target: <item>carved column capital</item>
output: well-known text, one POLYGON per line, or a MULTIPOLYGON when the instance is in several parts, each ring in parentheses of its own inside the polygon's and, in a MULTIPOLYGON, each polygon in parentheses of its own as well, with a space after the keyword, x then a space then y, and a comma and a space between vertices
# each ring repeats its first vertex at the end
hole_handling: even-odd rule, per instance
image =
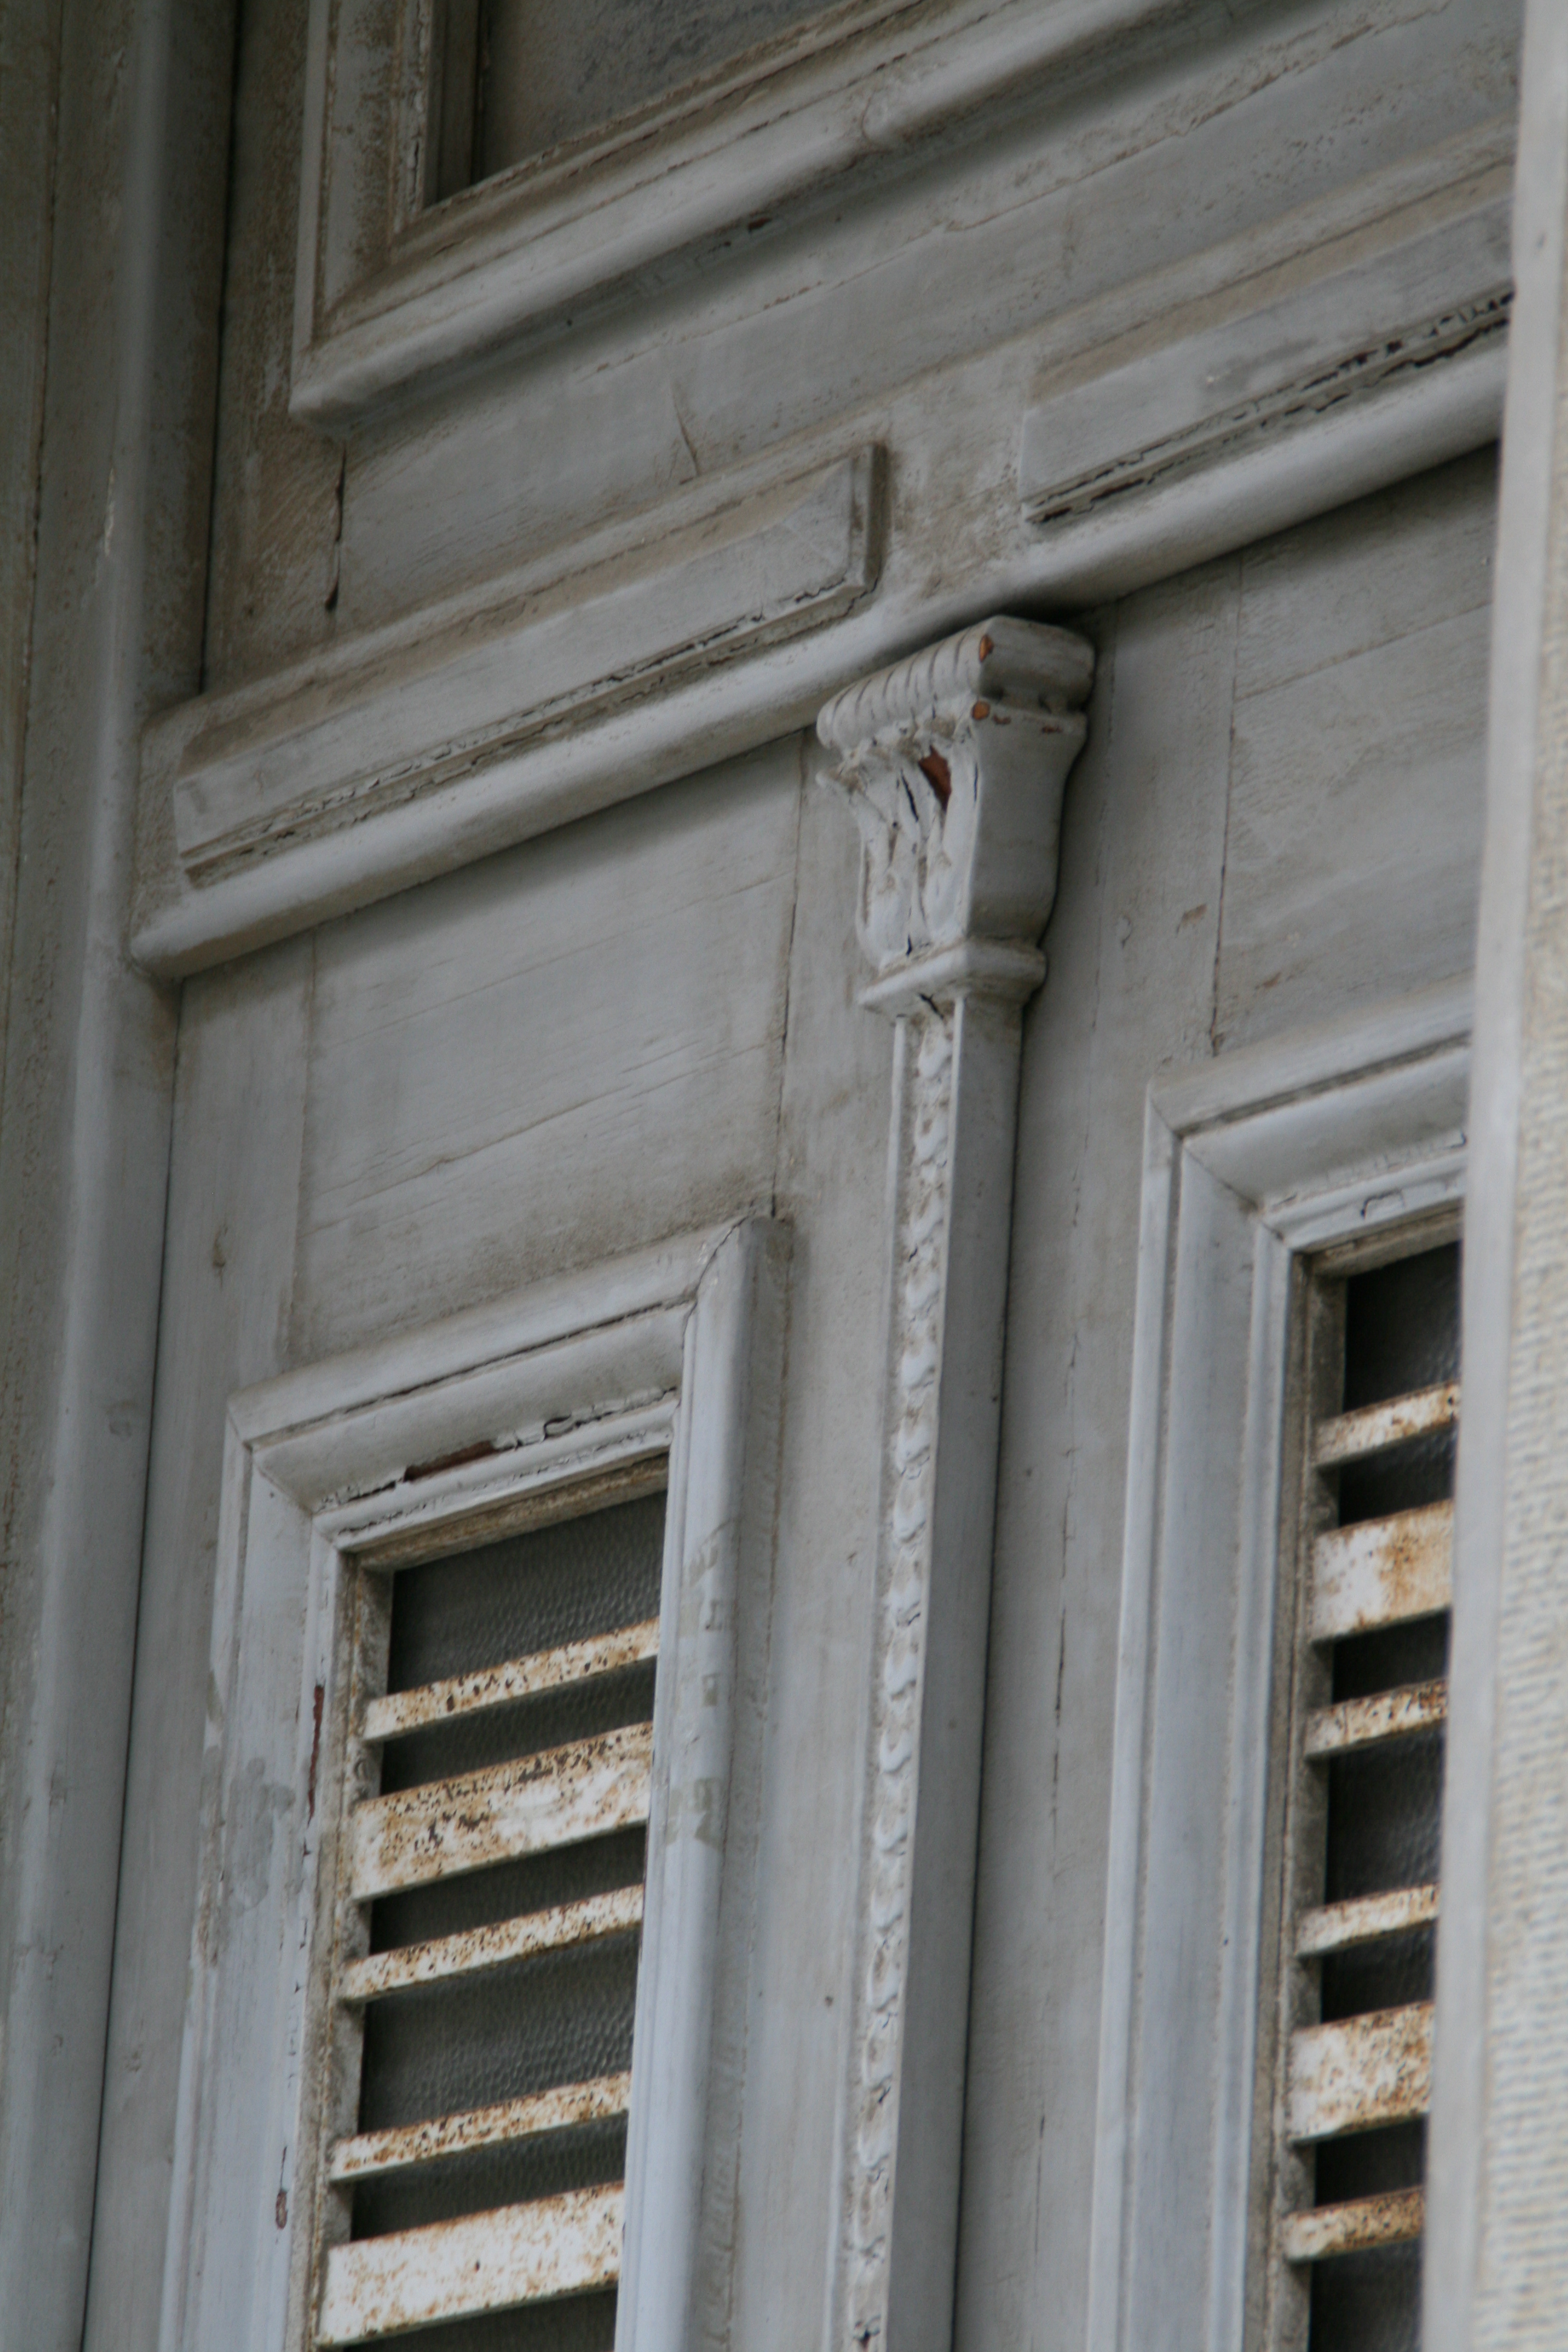
POLYGON ((895 1016, 879 1518, 862 1801, 850 2076, 846 2085, 833 2352, 950 2352, 987 1626, 1022 1004, 1045 975, 1038 942, 1054 898, 1062 789, 1086 730, 1080 709, 1094 667, 1090 647, 1058 628, 997 618, 852 687, 824 709, 817 727, 861 833, 858 935, 874 971, 861 1001, 895 1016))
POLYGON ((1081 639, 1056 627, 1001 616, 964 631, 849 688, 825 707, 816 723, 819 739, 836 758, 828 777, 849 799, 863 845, 857 930, 874 974, 861 1001, 894 1014, 976 992, 1023 999, 1039 984, 1046 968, 1037 945, 1055 895, 1061 803, 1067 774, 1085 736, 1084 702, 1093 676, 1093 650, 1081 639))

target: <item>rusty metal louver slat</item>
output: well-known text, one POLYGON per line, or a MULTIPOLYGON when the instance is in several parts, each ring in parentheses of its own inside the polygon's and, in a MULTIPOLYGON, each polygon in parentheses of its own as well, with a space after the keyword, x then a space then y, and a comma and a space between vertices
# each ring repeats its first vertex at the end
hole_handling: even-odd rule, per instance
POLYGON ((648 1817, 663 1506, 658 1495, 494 1545, 496 1590, 487 1592, 482 1548, 386 1575, 361 1620, 379 1631, 361 1659, 354 1746, 359 1799, 346 1807, 341 1839, 341 1921, 331 1992, 339 2075, 353 2074, 322 2151, 315 2340, 321 2347, 374 2343, 477 2315, 615 2290, 620 2271, 625 2126, 631 2096, 629 1997, 644 1908, 640 1840, 648 1817), (497 1656, 517 1628, 545 1634, 539 1646, 497 1656), (595 1559, 601 1532, 613 1556, 635 1536, 636 1560, 595 1559))
POLYGON ((1458 1248, 1449 1245, 1320 1290, 1309 1342, 1310 1395, 1345 1406, 1316 1412, 1308 1429, 1301 1622, 1288 1868, 1295 1914, 1285 1921, 1286 2020, 1278 2098, 1282 2195, 1275 2241, 1280 2259, 1306 2287, 1279 2342, 1350 2347, 1384 2342, 1394 2294, 1415 2325, 1419 2279, 1406 2257, 1424 2224, 1423 2141, 1431 2076, 1430 1947, 1440 1904, 1435 1838, 1447 1701, 1445 1647, 1452 1570, 1451 1460, 1461 1401, 1458 1371, 1458 1248), (1406 1365, 1427 1378, 1397 1382, 1406 1365))

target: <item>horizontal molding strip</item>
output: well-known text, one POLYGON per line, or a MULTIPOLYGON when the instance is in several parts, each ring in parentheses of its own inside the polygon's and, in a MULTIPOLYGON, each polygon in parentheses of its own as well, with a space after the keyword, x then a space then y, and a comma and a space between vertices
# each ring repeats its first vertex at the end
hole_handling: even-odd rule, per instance
MULTIPOLYGON (((1025 510, 1042 457, 1023 465, 1011 513, 986 509, 977 560, 954 568, 931 560, 955 528, 952 488, 930 486, 926 441, 887 420, 886 403, 736 474, 680 489, 664 508, 597 529, 564 579, 557 554, 463 598, 426 608, 226 696, 195 699, 154 719, 144 740, 132 950, 149 972, 175 980, 806 728, 846 684, 998 611, 1073 612, 1132 592, 1486 445, 1500 431, 1507 336, 1500 324, 1424 363, 1394 368, 1279 430, 1237 430, 1039 528, 1025 510), (887 437, 903 485, 896 532, 885 527, 876 445, 887 437), (844 470, 870 485, 864 524, 842 527, 844 470), (821 514, 806 534, 820 553, 809 562, 791 542, 791 516, 821 514)), ((1043 379, 1028 410, 1030 448, 1054 450, 1054 419, 1078 404, 1090 415, 1134 360, 1156 384, 1212 332, 1268 344, 1265 323, 1328 284, 1374 323, 1378 347, 1410 334, 1404 263, 1414 255, 1439 319, 1506 287, 1506 174, 1489 132, 1455 159, 1451 184, 1430 158, 1414 206, 1401 175, 1366 186, 1360 226, 1339 196, 1332 231, 1313 214, 1298 251, 1277 231, 1261 277, 1242 242, 1216 295, 1217 248, 1134 336, 1121 322, 1146 299, 1118 289, 1105 324, 1051 321, 1040 347, 1084 337, 1072 382, 1043 379)), ((968 380, 957 367, 931 379, 932 415, 968 380)), ((1342 341, 1328 353, 1332 367, 1360 346, 1342 341)))
POLYGON ((1334 1640, 1439 1612, 1451 1604, 1453 1505, 1447 1500, 1320 1535, 1313 1547, 1310 1638, 1316 1642, 1334 1640))
POLYGON ((1424 2189, 1413 2188, 1287 2215, 1281 2225, 1281 2249, 1287 2262, 1300 2263, 1420 2238, 1425 2221, 1424 2189))
POLYGON ((1313 1451, 1316 1465, 1324 1468, 1371 1456, 1401 1443, 1452 1426, 1459 1418, 1460 1387, 1458 1381, 1439 1384, 1325 1421, 1316 1433, 1313 1451))
POLYGON ((1438 1888, 1434 1883, 1357 1898, 1308 1911, 1299 1921, 1295 1946, 1300 1958, 1316 1958, 1434 1924, 1438 1914, 1438 1888))
POLYGON ((1364 1698, 1342 1702, 1312 1711, 1306 1721, 1302 1752, 1309 1760, 1318 1760, 1430 1730, 1447 1722, 1447 1684, 1443 1678, 1399 1687, 1364 1698))
POLYGON ((570 1948, 642 1927, 645 1891, 639 1884, 504 1922, 347 1962, 335 1989, 335 1998, 345 2004, 356 2004, 570 1948))
POLYGON ((1429 2105, 1433 2005, 1428 2001, 1353 2017, 1297 2032, 1291 2038, 1287 2097, 1287 2130, 1291 2140, 1300 2143, 1335 2137, 1424 2115, 1429 2105))
MULTIPOLYGON (((634 282, 636 274, 805 201, 816 205, 837 176, 901 152, 917 171, 922 141, 967 120, 982 129, 996 99, 1072 72, 1082 85, 1116 79, 1137 58, 1139 36, 1169 22, 1172 0, 1060 0, 1045 11, 1031 0, 963 0, 936 8, 902 0, 868 0, 859 7, 837 6, 704 77, 701 82, 569 146, 552 163, 513 170, 414 218, 378 262, 310 319, 295 344, 290 411, 321 425, 342 424, 389 395, 484 354, 592 292, 634 282)), ((316 225, 331 211, 318 176, 337 162, 330 131, 309 166, 299 283, 308 290, 317 279, 316 225)), ((363 110, 363 68, 343 79, 363 110)))
MULTIPOLYGON (((424 617, 416 639, 402 624, 270 682, 267 692, 242 689, 174 722, 181 740, 172 778, 174 840, 183 870, 197 887, 433 790, 541 736, 667 688, 677 677, 845 614, 868 592, 877 575, 879 459, 870 447, 544 586, 479 591, 424 617)), ((158 764, 164 740, 153 730, 148 757, 158 764)))
POLYGON ((331 2179, 340 2182, 383 2175, 464 2152, 512 2143, 585 2123, 626 2115, 629 2103, 631 2074, 625 2072, 583 2084, 565 2085, 480 2108, 339 2140, 331 2150, 329 2169, 331 2179))
POLYGON ((1044 527, 1149 488, 1172 472, 1216 462, 1234 447, 1304 428, 1335 407, 1376 400, 1403 375, 1419 373, 1505 331, 1510 300, 1510 203, 1502 194, 1466 215, 1264 299, 1177 340, 1164 340, 1083 381, 1057 388, 1025 417, 1019 467, 1020 500, 1031 520, 1044 527))
POLYGON ((427 1726, 507 1704, 569 1684, 584 1682, 657 1657, 660 1625, 656 1619, 527 1656, 482 1672, 450 1678, 374 1699, 366 1706, 362 1738, 376 1742, 405 1735, 427 1726))
POLYGON ((354 1808, 350 1824, 350 1895, 357 1902, 647 1822, 652 1756, 652 1725, 642 1722, 495 1767, 369 1801, 354 1808))
POLYGON ((328 2255, 318 2344, 331 2346, 373 2342, 423 2326, 613 2284, 618 2279, 625 2205, 625 2188, 618 2184, 564 2194, 416 2230, 333 2247, 328 2255))

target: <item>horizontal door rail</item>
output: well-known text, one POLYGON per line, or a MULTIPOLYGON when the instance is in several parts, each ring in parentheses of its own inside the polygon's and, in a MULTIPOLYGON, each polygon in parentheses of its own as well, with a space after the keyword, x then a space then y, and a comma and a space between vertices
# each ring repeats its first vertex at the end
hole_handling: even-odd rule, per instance
POLYGON ((624 2187, 619 2183, 565 2194, 410 2231, 344 2243, 330 2250, 317 2341, 324 2347, 372 2342, 435 2322, 500 2310, 616 2284, 618 2279, 625 2200, 624 2187))
POLYGON ((659 1624, 656 1619, 478 1671, 373 1699, 365 1706, 362 1736, 372 1742, 392 1738, 441 1721, 509 1703, 570 1684, 578 1684, 657 1657, 659 1624))
POLYGON ((1457 1382, 1441 1383, 1324 1421, 1316 1433, 1313 1450, 1316 1465, 1323 1469, 1373 1455, 1401 1443, 1452 1426, 1458 1418, 1460 1388, 1457 1382))
POLYGON ((1297 1953, 1301 1958, 1318 1957, 1427 1926, 1437 1918, 1439 1889, 1433 1884, 1393 1890, 1311 1910, 1302 1916, 1297 1930, 1297 1953))
POLYGON ((1328 1532, 1315 1539, 1310 1639, 1324 1643, 1447 1609, 1451 1596, 1453 1503, 1445 1501, 1328 1532))
POLYGON ((640 1884, 448 1937, 364 1957, 344 1964, 334 1996, 344 2004, 355 2004, 582 1944, 641 1927, 645 1891, 640 1884))
POLYGON ((1424 2190, 1419 2187, 1382 2193, 1364 2199, 1286 2215, 1281 2225, 1281 2246, 1287 2262, 1310 2262, 1419 2238, 1424 2227, 1424 2190))
POLYGON ((1327 2138, 1424 2115, 1429 2105, 1433 2008, 1429 2001, 1358 2016, 1296 2032, 1290 2042, 1287 2102, 1289 2136, 1296 2143, 1327 2138))
POLYGON ((1313 1760, 1357 1750, 1433 1728, 1446 1722, 1447 1708, 1447 1679, 1438 1678, 1313 1710, 1307 1717, 1303 1741, 1303 1755, 1313 1760))
POLYGON ((507 2144, 627 2113, 630 2086, 629 2071, 582 2084, 564 2085, 491 2105, 339 2140, 332 2149, 329 2170, 334 2182, 383 2175, 470 2150, 507 2144))
POLYGON ((649 1805, 652 1727, 643 1722, 500 1765, 367 1801, 355 1808, 350 1822, 350 1894, 360 1901, 646 1822, 649 1805))

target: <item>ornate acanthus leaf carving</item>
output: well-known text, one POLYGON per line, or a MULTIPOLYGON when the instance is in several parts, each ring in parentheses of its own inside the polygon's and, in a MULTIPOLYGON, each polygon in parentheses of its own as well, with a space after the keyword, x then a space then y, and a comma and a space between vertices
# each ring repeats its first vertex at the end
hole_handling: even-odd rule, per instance
POLYGON ((837 757, 828 775, 848 798, 863 843, 857 929, 875 975, 864 999, 895 1013, 976 987, 1023 996, 1037 985, 1045 969, 1037 949, 1054 898, 1062 789, 1086 730, 1080 707, 1093 677, 1093 653, 1084 640, 1046 625, 996 617, 851 687, 825 708, 817 721, 819 738, 837 757))

